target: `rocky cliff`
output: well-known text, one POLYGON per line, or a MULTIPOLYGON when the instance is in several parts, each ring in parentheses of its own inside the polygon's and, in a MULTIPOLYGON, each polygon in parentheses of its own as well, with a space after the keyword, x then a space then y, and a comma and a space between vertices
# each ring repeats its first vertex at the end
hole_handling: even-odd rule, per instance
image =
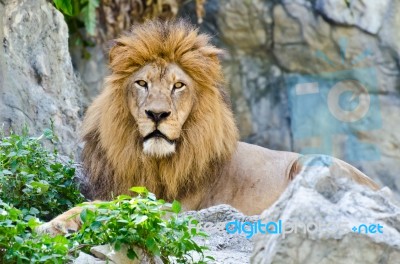
POLYGON ((74 73, 68 48, 68 29, 63 16, 46 0, 29 1, 25 0, 2 0, 0 4, 0 38, 2 44, 0 48, 0 125, 6 131, 12 130, 20 132, 24 125, 28 125, 31 134, 38 135, 51 126, 51 119, 54 123, 55 131, 61 141, 60 150, 66 154, 76 154, 78 147, 77 130, 82 113, 81 104, 82 84, 74 73))

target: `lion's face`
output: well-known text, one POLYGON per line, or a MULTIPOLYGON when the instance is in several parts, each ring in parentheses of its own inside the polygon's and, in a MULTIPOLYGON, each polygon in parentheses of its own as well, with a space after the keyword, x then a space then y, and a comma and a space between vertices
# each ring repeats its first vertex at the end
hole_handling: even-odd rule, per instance
POLYGON ((173 154, 176 150, 176 144, 181 136, 182 128, 192 109, 195 99, 195 93, 193 85, 193 81, 178 65, 171 63, 152 63, 146 65, 134 73, 128 84, 128 105, 131 113, 138 125, 139 132, 143 141, 143 152, 148 155, 158 157, 164 157, 173 154))

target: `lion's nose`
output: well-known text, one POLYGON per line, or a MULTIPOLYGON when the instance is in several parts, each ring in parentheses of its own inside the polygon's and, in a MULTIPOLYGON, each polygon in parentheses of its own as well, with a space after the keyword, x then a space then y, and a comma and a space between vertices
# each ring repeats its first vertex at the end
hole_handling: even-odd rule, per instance
POLYGON ((167 118, 171 113, 172 112, 163 111, 165 112, 156 112, 149 110, 145 110, 145 112, 148 118, 149 118, 156 123, 158 123, 163 120, 167 118))

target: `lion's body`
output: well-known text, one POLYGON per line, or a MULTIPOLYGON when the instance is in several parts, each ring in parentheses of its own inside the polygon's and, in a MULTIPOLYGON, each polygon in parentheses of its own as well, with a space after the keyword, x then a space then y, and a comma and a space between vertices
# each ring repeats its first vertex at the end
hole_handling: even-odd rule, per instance
MULTIPOLYGON (((223 79, 220 65, 217 55, 221 52, 208 43, 208 37, 182 22, 174 23, 151 22, 136 28, 131 34, 120 38, 110 52, 110 66, 112 73, 106 80, 104 90, 88 109, 84 122, 83 137, 85 144, 83 155, 83 163, 86 171, 85 192, 91 199, 108 199, 113 195, 126 194, 131 186, 145 186, 159 197, 168 200, 179 199, 186 210, 195 210, 222 203, 230 204, 246 214, 258 214, 275 202, 301 168, 303 164, 296 153, 275 151, 244 143, 238 142, 238 131, 223 88, 223 79), (160 130, 157 137, 149 137, 156 130, 160 130), (166 117, 161 121, 155 119, 155 115, 166 117), (145 142, 152 142, 147 148, 145 142)), ((370 179, 353 167, 342 161, 333 159, 332 172, 345 174, 354 179, 373 188, 377 187, 370 179)), ((65 221, 67 214, 57 217, 53 222, 65 221)))

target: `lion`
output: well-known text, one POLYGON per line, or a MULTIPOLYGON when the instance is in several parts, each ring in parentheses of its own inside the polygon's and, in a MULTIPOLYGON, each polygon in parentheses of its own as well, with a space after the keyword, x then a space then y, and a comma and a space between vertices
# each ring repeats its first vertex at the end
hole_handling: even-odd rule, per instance
MULTIPOLYGON (((85 174, 83 193, 92 200, 106 200, 118 195, 128 193, 131 186, 145 186, 158 197, 168 201, 179 200, 184 210, 197 210, 219 204, 228 204, 248 215, 259 214, 275 202, 302 168, 314 156, 303 156, 296 153, 272 150, 239 141, 239 135, 225 87, 219 56, 224 52, 210 44, 210 37, 188 23, 180 20, 167 22, 151 21, 134 27, 132 32, 117 39, 109 54, 110 75, 106 78, 103 90, 88 109, 83 122, 83 139, 85 143, 82 158, 85 174)), ((83 209, 76 207, 50 221, 42 228, 52 233, 75 231, 80 227, 79 212, 83 209)), ((334 175, 346 175, 358 182, 376 190, 378 185, 356 168, 338 159, 332 158, 331 170, 334 175)))

